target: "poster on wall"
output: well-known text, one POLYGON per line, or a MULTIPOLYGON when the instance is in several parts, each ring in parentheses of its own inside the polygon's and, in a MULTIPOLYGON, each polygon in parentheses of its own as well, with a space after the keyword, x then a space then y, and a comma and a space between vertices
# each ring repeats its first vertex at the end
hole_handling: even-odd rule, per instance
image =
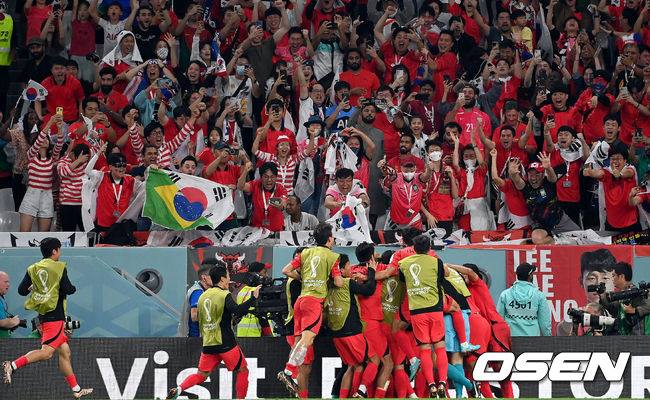
POLYGON ((551 314, 554 335, 559 322, 567 319, 567 309, 583 307, 592 302, 599 302, 598 294, 587 290, 588 286, 605 283, 607 291, 613 291, 612 271, 614 265, 618 262, 626 262, 633 266, 634 246, 595 246, 537 246, 532 249, 528 246, 517 249, 508 249, 506 254, 507 276, 507 287, 511 286, 516 279, 516 269, 519 264, 527 262, 538 267, 534 275, 533 282, 546 296, 551 314))
POLYGON ((273 265, 273 247, 269 246, 252 246, 230 247, 220 247, 210 246, 194 249, 188 248, 187 277, 187 281, 188 285, 197 280, 197 273, 202 263, 212 263, 219 261, 225 263, 231 273, 234 273, 246 271, 250 263, 255 262, 265 263, 268 269, 273 265))
POLYGON ((39 247, 42 239, 49 237, 54 237, 60 240, 63 247, 88 247, 88 241, 87 234, 83 232, 14 232, 10 233, 0 233, 0 248, 19 247, 39 247))

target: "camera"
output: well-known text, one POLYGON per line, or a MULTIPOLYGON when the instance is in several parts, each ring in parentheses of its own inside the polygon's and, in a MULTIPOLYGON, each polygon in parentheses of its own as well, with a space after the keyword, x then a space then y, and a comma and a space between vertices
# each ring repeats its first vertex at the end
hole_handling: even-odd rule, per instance
POLYGON ((66 316, 66 318, 64 328, 66 330, 72 330, 79 329, 80 327, 80 321, 76 320, 71 320, 73 319, 69 316, 66 316))
POLYGON ((577 324, 581 324, 585 327, 591 327, 597 329, 602 329, 606 326, 610 326, 614 324, 616 320, 615 318, 607 316, 599 316, 587 313, 586 311, 569 308, 566 314, 572 318, 573 323, 577 324))
POLYGON ((90 52, 85 56, 86 60, 96 63, 100 61, 101 59, 99 55, 93 52, 90 52))
MULTIPOLYGON (((19 322, 19 324, 8 330, 11 332, 12 332, 19 328, 27 328, 27 320, 25 319, 20 319, 19 322)), ((15 315, 9 314, 7 312, 7 318, 13 318, 14 316, 15 315)))
POLYGON ((231 148, 228 150, 228 154, 231 155, 233 155, 234 156, 239 154, 239 149, 231 148))
POLYGON ((606 284, 603 282, 599 283, 601 284, 596 284, 588 285, 587 287, 587 291, 590 292, 595 292, 599 294, 601 294, 605 292, 606 290, 606 284))
POLYGON ((272 114, 273 113, 281 113, 281 107, 278 105, 273 105, 270 110, 272 114))
POLYGON ((286 291, 286 286, 287 278, 278 278, 274 279, 270 277, 266 278, 261 277, 263 282, 256 303, 254 313, 259 317, 267 318, 275 322, 275 332, 283 336, 287 334, 284 323, 288 315, 288 309, 286 291))
POLYGON ((647 298, 650 286, 644 281, 640 281, 637 287, 631 288, 626 290, 614 291, 606 293, 606 297, 609 302, 621 301, 625 301, 630 300, 634 298, 640 297, 647 298))

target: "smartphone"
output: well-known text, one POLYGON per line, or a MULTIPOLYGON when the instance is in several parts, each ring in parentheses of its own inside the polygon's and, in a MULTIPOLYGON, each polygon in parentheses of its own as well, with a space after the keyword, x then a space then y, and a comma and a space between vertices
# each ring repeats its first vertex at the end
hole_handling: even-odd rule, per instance
POLYGON ((628 90, 627 86, 625 86, 620 89, 620 94, 627 95, 629 95, 629 88, 628 90))
POLYGON ((328 28, 331 30, 336 30, 338 27, 337 23, 333 22, 331 22, 328 24, 328 28))
POLYGON ((422 101, 427 101, 429 98, 429 94, 416 94, 415 99, 415 100, 422 101))
POLYGON ((534 51, 534 57, 540 57, 541 59, 541 50, 538 49, 534 51))
POLYGON ((554 114, 548 114, 547 118, 547 122, 554 122, 554 114))
POLYGON ((61 115, 63 115, 63 107, 57 107, 56 110, 56 114, 61 115))
POLYGON ((158 87, 171 86, 172 86, 173 82, 168 78, 163 78, 158 81, 158 87))
POLYGON ((398 69, 400 70, 395 71, 395 79, 399 79, 404 76, 404 71, 402 69, 398 69))
POLYGON ((621 1, 619 0, 611 0, 611 6, 616 7, 620 7, 621 5, 621 1))
POLYGON ((207 96, 214 97, 216 94, 216 88, 210 87, 211 88, 206 88, 206 94, 207 96))
POLYGON ((239 12, 237 11, 241 10, 241 5, 234 5, 233 7, 235 12, 239 12))
POLYGON ((272 197, 274 198, 270 198, 270 202, 276 204, 281 204, 282 200, 281 198, 277 197, 272 197))
POLYGON ((255 21, 255 26, 260 27, 260 29, 263 25, 263 22, 261 21, 257 21, 256 23, 255 21))
POLYGON ((464 93, 462 92, 460 92, 457 97, 457 101, 464 101, 465 99, 464 93))
POLYGON ((449 74, 445 74, 444 73, 443 78, 445 82, 449 82, 451 81, 450 76, 449 74))
POLYGON ((637 127, 636 129, 635 127, 634 138, 640 139, 643 138, 643 133, 642 128, 637 127))
POLYGON ((348 93, 344 93, 342 96, 342 101, 348 101, 349 99, 349 95, 348 93))
POLYGON ((57 4, 53 4, 53 7, 52 12, 56 12, 61 10, 61 6, 60 3, 55 3, 57 4))

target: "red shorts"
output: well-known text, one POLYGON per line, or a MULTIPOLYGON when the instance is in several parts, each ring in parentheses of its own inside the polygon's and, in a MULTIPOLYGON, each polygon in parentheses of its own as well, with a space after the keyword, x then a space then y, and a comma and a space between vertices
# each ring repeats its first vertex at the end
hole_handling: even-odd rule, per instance
POLYGON ((42 330, 42 334, 41 341, 42 345, 47 345, 55 349, 56 349, 63 344, 69 342, 68 338, 64 332, 64 321, 54 321, 52 322, 45 322, 41 323, 42 330))
MULTIPOLYGON (((382 329, 382 325, 386 325, 380 321, 376 320, 366 320, 366 329, 363 334, 368 342, 371 353, 376 355, 381 358, 389 354, 388 338, 382 329)), ((389 335, 390 333, 390 326, 389 328, 389 335)))
MULTIPOLYGON (((303 364, 311 364, 314 359, 314 354, 313 345, 308 348, 303 364)), ((295 336, 293 335, 287 335, 286 339, 289 345, 293 348, 293 347, 295 343, 295 336)))
POLYGON ((224 353, 208 354, 202 353, 200 359, 198 367, 200 371, 209 372, 215 370, 222 360, 229 371, 235 371, 248 366, 246 360, 238 345, 232 349, 224 353))
POLYGON ((413 328, 413 332, 418 343, 419 344, 430 344, 442 341, 445 339, 445 330, 444 317, 442 312, 426 312, 428 313, 415 314, 411 315, 411 321, 413 328))
POLYGON ((452 305, 453 304, 453 300, 449 295, 445 294, 444 296, 443 305, 443 313, 447 313, 452 305))
POLYGON ((301 335, 303 331, 308 330, 318 335, 322 322, 322 318, 323 300, 310 296, 306 296, 304 297, 300 297, 296 302, 294 308, 294 334, 297 336, 301 335))
POLYGON ((502 322, 492 324, 491 334, 491 338, 488 347, 488 351, 493 352, 510 352, 512 348, 512 341, 510 329, 506 322, 502 322))
POLYGON ((338 338, 338 337, 333 338, 334 344, 340 357, 345 364, 349 366, 353 366, 361 364, 367 359, 373 356, 374 354, 370 352, 368 343, 363 334, 359 334, 351 336, 338 338))
POLYGON ((469 340, 471 344, 476 344, 481 346, 479 350, 467 354, 466 360, 471 361, 476 359, 475 354, 484 354, 488 349, 489 343, 491 339, 491 332, 490 323, 482 316, 478 313, 473 313, 469 315, 470 332, 470 336, 469 340))
POLYGON ((411 322, 411 314, 410 314, 408 298, 407 296, 404 296, 404 299, 400 306, 399 310, 395 315, 395 319, 397 319, 400 321, 405 322, 410 324, 411 322))

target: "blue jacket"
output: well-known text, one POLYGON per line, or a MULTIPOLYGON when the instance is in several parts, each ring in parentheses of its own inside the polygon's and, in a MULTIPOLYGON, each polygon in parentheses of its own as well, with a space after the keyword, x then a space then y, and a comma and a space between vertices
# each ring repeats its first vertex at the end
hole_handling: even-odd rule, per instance
POLYGON ((500 295, 497 306, 497 310, 503 317, 510 327, 512 336, 540 336, 540 329, 543 336, 552 336, 550 310, 545 296, 532 282, 517 280, 511 287, 503 291, 500 295))

